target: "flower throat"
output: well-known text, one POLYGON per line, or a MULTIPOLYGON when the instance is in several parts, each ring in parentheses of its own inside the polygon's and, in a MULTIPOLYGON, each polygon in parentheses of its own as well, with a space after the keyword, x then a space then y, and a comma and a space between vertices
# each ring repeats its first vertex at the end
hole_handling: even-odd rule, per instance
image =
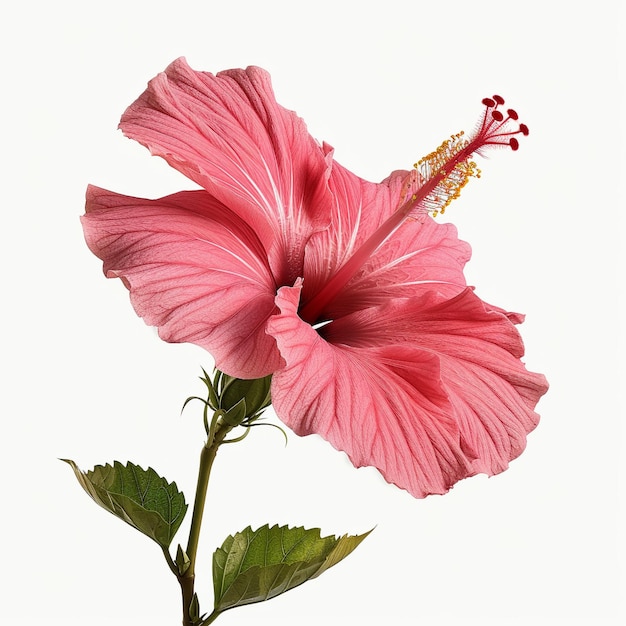
POLYGON ((418 161, 404 179, 397 209, 355 252, 316 295, 302 306, 299 313, 302 319, 312 324, 323 320, 324 311, 370 257, 397 229, 408 218, 422 220, 442 214, 453 200, 459 197, 462 189, 471 178, 480 178, 480 172, 472 158, 475 153, 481 155, 485 148, 496 146, 504 146, 516 151, 519 147, 518 135, 528 136, 529 130, 525 124, 516 124, 519 114, 513 109, 500 110, 505 101, 500 95, 482 99, 485 110, 474 131, 468 138, 462 131, 445 140, 438 148, 418 161))

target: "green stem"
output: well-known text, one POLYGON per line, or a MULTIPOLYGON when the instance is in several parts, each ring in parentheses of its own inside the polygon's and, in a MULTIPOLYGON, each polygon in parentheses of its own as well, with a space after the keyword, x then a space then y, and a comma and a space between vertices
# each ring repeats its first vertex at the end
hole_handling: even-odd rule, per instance
MULTIPOLYGON (((183 626, 193 626, 193 622, 189 614, 194 595, 195 567, 199 539, 206 499, 208 484, 212 465, 214 461, 219 447, 233 426, 220 421, 213 434, 202 448, 190 531, 186 553, 190 561, 188 569, 183 575, 178 577, 181 588, 183 604, 183 626)), ((211 619, 216 619, 217 615, 211 619)))
POLYGON ((183 626, 193 626, 194 623, 191 617, 191 608, 194 596, 194 588, 195 576, 186 576, 178 577, 181 588, 183 609, 183 626))

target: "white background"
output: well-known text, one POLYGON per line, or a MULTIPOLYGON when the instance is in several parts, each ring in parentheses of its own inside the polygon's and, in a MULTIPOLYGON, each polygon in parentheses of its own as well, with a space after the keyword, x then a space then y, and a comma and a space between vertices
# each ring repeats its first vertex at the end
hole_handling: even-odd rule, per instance
POLYGON ((85 469, 114 459, 152 466, 192 496, 202 432, 198 405, 179 416, 184 397, 201 392, 200 366, 211 367, 210 356, 194 346, 166 345, 134 315, 120 281, 107 281, 83 241, 79 221, 87 182, 132 195, 155 197, 193 185, 116 130, 119 117, 155 74, 180 55, 196 69, 212 71, 255 64, 270 70, 279 102, 301 114, 313 135, 334 145, 337 160, 367 179, 381 180, 393 169, 406 168, 455 131, 472 128, 484 96, 502 93, 532 130, 517 154, 503 151, 482 162, 483 178, 471 183, 447 214, 475 251, 466 273, 483 299, 528 315, 522 328, 529 368, 547 374, 552 388, 538 406, 543 418, 522 456, 502 476, 465 480, 446 496, 417 500, 383 482, 374 470, 356 470, 323 440, 291 436, 287 449, 275 428, 256 429, 246 442, 220 451, 212 479, 198 584, 205 611, 211 606, 210 554, 228 533, 267 522, 321 527, 326 535, 376 530, 354 554, 324 576, 277 599, 223 614, 219 624, 279 624, 611 626, 624 623, 624 405, 623 278, 619 248, 623 245, 624 177, 623 22, 616 1, 508 3, 488 1, 284 2, 277 1, 79 2, 17 2, 2 15, 2 228, 2 373, 0 459, 2 466, 2 571, 0 620, 3 624, 124 625, 170 626, 180 623, 178 589, 155 544, 92 504, 58 456, 73 458, 85 469))

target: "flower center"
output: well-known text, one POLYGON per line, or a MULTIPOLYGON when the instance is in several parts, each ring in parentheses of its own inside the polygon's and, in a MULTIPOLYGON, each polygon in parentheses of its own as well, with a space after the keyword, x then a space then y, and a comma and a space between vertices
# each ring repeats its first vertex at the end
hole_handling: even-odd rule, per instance
POLYGON ((461 190, 472 177, 479 178, 480 172, 472 158, 474 154, 481 154, 484 149, 491 146, 507 146, 515 151, 520 147, 516 135, 529 135, 528 127, 524 124, 515 125, 519 115, 514 109, 507 109, 504 114, 500 108, 505 103, 502 97, 496 95, 482 100, 485 110, 474 133, 467 139, 462 131, 444 141, 437 149, 418 161, 404 180, 397 209, 362 245, 339 269, 319 292, 300 309, 300 317, 310 323, 323 321, 325 310, 370 257, 409 217, 424 221, 429 215, 433 217, 444 213, 448 205, 460 195, 461 190))

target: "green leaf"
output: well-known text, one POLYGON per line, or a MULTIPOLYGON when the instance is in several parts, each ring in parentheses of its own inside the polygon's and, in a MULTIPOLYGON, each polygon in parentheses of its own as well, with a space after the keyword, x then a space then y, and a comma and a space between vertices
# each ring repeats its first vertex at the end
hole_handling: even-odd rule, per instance
POLYGON ((93 470, 86 472, 81 471, 72 460, 62 459, 71 466, 80 484, 95 502, 155 541, 163 548, 167 548, 183 520, 187 507, 183 494, 179 492, 175 483, 169 483, 151 468, 145 470, 130 462, 125 466, 115 460, 114 465, 96 466, 93 470))
POLYGON ((352 536, 345 535, 339 538, 332 536, 321 538, 319 529, 290 528, 266 525, 254 531, 249 527, 243 531, 227 538, 213 555, 213 573, 215 600, 215 610, 219 612, 238 606, 267 600, 318 576, 351 553, 371 531, 362 535, 352 536))

